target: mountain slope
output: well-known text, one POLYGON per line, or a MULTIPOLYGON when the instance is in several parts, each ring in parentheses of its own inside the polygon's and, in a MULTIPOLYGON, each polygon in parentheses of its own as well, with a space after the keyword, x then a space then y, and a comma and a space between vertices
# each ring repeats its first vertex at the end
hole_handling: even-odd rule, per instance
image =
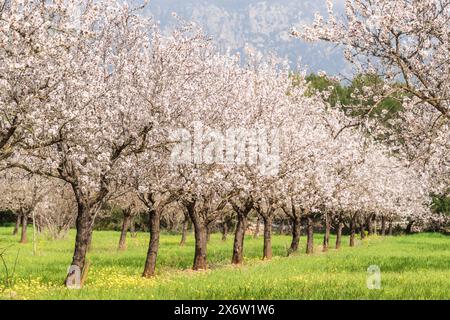
MULTIPOLYGON (((164 29, 170 29, 176 22, 172 15, 173 11, 185 20, 197 22, 207 33, 213 37, 221 50, 230 49, 240 51, 247 45, 251 46, 264 53, 273 52, 284 58, 288 58, 294 68, 301 57, 301 66, 308 66, 310 71, 324 70, 330 74, 347 73, 347 66, 344 61, 341 50, 324 43, 316 44, 304 43, 299 40, 290 37, 289 32, 292 26, 299 26, 312 21, 315 12, 325 13, 326 9, 325 1, 309 0, 304 1, 294 0, 273 0, 269 1, 247 0, 152 0, 146 9, 146 13, 154 17, 164 29)), ((336 9, 342 8, 342 1, 336 1, 336 9)))

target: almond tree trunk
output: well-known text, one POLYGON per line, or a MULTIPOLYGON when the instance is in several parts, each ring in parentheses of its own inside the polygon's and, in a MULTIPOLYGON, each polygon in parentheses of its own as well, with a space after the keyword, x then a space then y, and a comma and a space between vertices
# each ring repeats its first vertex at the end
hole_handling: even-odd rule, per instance
MULTIPOLYGON (((77 266, 82 272, 85 265, 86 260, 86 256, 92 237, 92 218, 91 211, 85 203, 84 201, 78 201, 78 210, 76 222, 76 232, 75 247, 72 261, 71 266, 77 266)), ((68 274, 65 282, 67 286, 70 284, 72 279, 72 275, 68 274)))
POLYGON ((207 269, 207 228, 196 211, 195 202, 191 202, 186 204, 186 208, 194 227, 195 245, 194 261, 193 266, 193 270, 198 270, 207 269))
POLYGON ((130 232, 131 238, 136 238, 137 236, 137 234, 135 228, 135 216, 133 216, 130 221, 130 232))
POLYGON ((254 232, 253 238, 258 238, 260 230, 260 218, 258 215, 257 220, 254 232))
POLYGON ((288 256, 293 253, 298 251, 301 233, 301 221, 300 217, 295 216, 297 217, 292 218, 292 238, 290 247, 288 251, 288 256))
POLYGON ((144 271, 142 276, 147 278, 154 276, 156 267, 157 256, 159 247, 160 231, 160 214, 155 209, 149 209, 149 222, 150 238, 148 250, 145 264, 144 271))
POLYGON ((389 223, 388 232, 389 236, 392 236, 393 234, 393 224, 391 220, 389 223))
POLYGON ((254 204, 252 198, 248 198, 240 205, 231 200, 232 207, 236 214, 237 218, 237 222, 235 230, 234 240, 233 247, 232 264, 242 264, 244 257, 243 251, 244 249, 244 245, 245 235, 247 228, 247 219, 249 214, 253 208, 254 204))
POLYGON ((278 232, 279 235, 283 235, 284 234, 285 226, 285 221, 283 218, 280 223, 280 226, 278 232))
POLYGON ((228 230, 228 220, 225 220, 222 225, 222 241, 226 241, 227 240, 228 230))
POLYGON ((367 220, 367 226, 368 234, 369 236, 373 235, 373 230, 372 217, 370 216, 367 220))
POLYGON ((378 234, 377 221, 377 217, 375 214, 373 217, 373 234, 376 235, 378 234))
POLYGON ((194 222, 195 242, 195 252, 194 259, 193 270, 207 269, 207 255, 206 257, 207 249, 207 232, 206 227, 199 223, 194 222))
POLYGON ((330 234, 331 228, 331 224, 329 215, 327 213, 326 217, 325 226, 325 232, 323 242, 323 250, 321 251, 325 252, 328 251, 329 245, 330 234))
POLYGON ((179 246, 184 246, 186 242, 187 237, 188 229, 189 220, 188 217, 186 217, 183 222, 182 225, 182 235, 179 246))
POLYGON ((18 230, 20 226, 21 220, 21 214, 17 214, 17 216, 15 226, 13 231, 13 235, 17 235, 18 234, 18 230))
POLYGON ((415 220, 413 220, 409 222, 407 226, 405 231, 407 234, 411 234, 412 233, 412 229, 413 225, 415 222, 415 220))
POLYGON ((360 239, 364 239, 366 237, 364 224, 362 221, 360 224, 360 239))
POLYGON ((27 243, 27 228, 28 216, 26 212, 22 212, 21 217, 21 225, 22 223, 21 236, 20 243, 27 243))
POLYGON ((386 220, 384 215, 382 215, 381 218, 381 235, 384 236, 386 235, 386 220))
POLYGON ((124 210, 123 213, 123 221, 122 225, 120 238, 118 248, 118 250, 122 251, 126 249, 126 240, 127 234, 131 221, 131 216, 127 210, 124 210))
POLYGON ((355 244, 355 234, 356 232, 355 227, 355 223, 353 219, 350 222, 350 244, 349 242, 350 247, 353 247, 355 244))
POLYGON ((232 264, 241 264, 243 261, 243 253, 245 233, 247 222, 247 218, 246 214, 242 213, 238 213, 237 216, 237 223, 235 231, 232 260, 232 264))
POLYGON ((272 223, 273 219, 271 215, 263 217, 264 227, 264 242, 263 255, 263 259, 268 259, 269 261, 272 257, 271 237, 272 233, 272 223))
POLYGON ((340 249, 341 245, 342 234, 343 224, 344 223, 340 222, 339 223, 337 227, 336 234, 336 238, 335 249, 340 249))
POLYGON ((313 220, 311 216, 307 217, 307 238, 306 253, 308 254, 312 254, 314 250, 314 242, 313 235, 314 237, 313 224, 313 220))

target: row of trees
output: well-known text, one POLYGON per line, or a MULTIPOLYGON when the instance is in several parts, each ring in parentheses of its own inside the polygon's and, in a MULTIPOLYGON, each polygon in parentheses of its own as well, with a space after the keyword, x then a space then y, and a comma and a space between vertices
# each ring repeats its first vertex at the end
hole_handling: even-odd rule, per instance
MULTIPOLYGON (((282 214, 291 220, 293 238, 290 253, 298 249, 301 223, 305 220, 307 232, 307 253, 313 253, 314 221, 324 221, 326 248, 331 227, 335 228, 339 243, 344 224, 350 229, 350 245, 354 244, 357 227, 366 226, 370 229, 374 217, 379 217, 383 234, 390 222, 430 220, 429 192, 447 192, 448 136, 446 113, 440 113, 438 126, 422 134, 440 108, 430 109, 428 100, 405 99, 405 122, 396 125, 407 125, 398 143, 381 143, 370 135, 387 129, 369 121, 357 121, 323 99, 324 92, 312 92, 303 74, 293 81, 287 63, 275 57, 262 58, 256 53, 247 51, 247 64, 242 65, 239 56, 219 54, 210 40, 197 26, 182 21, 170 35, 163 35, 152 22, 138 15, 138 9, 119 4, 113 0, 93 1, 4 1, 0 1, 0 120, 0 165, 4 175, 2 203, 27 217, 41 200, 45 208, 61 218, 74 207, 76 236, 72 265, 83 269, 96 218, 106 203, 118 204, 126 211, 144 210, 148 213, 150 240, 143 276, 152 276, 155 271, 163 213, 178 207, 193 224, 195 239, 194 270, 207 268, 207 232, 219 221, 229 220, 232 212, 236 220, 232 262, 238 264, 243 262, 244 238, 250 213, 256 213, 264 223, 264 258, 271 259, 271 234, 275 216, 282 214), (422 106, 419 114, 411 113, 418 104, 422 106), (16 184, 27 192, 14 192, 16 184)), ((124 231, 128 226, 130 220, 124 219, 124 231)), ((71 225, 67 215, 62 221, 71 225)))

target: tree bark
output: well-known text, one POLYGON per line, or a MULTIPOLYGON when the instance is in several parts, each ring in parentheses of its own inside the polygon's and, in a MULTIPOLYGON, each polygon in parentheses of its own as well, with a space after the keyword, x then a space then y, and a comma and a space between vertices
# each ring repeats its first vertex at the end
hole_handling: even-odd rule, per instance
POLYGON ((377 217, 375 214, 373 217, 373 234, 376 235, 378 234, 377 223, 377 217))
POLYGON ((27 227, 28 217, 27 213, 22 213, 21 216, 21 225, 22 223, 21 236, 20 243, 27 243, 27 227))
POLYGON ((225 220, 222 225, 222 241, 226 241, 227 240, 228 228, 228 220, 225 220))
POLYGON ((292 238, 290 247, 288 251, 288 256, 293 253, 298 251, 301 233, 301 219, 298 217, 294 217, 296 218, 292 218, 292 238))
POLYGON ((197 213, 195 206, 195 202, 189 202, 186 206, 189 216, 192 222, 194 227, 195 243, 195 250, 194 257, 193 270, 207 269, 207 228, 197 213))
POLYGON ((133 216, 130 220, 130 232, 131 238, 136 238, 137 236, 137 234, 135 228, 135 216, 133 216))
POLYGON ((195 252, 194 259, 193 270, 207 269, 207 255, 206 257, 207 249, 207 232, 206 227, 199 223, 194 222, 195 242, 195 252))
POLYGON ((337 227, 336 236, 336 240, 335 249, 340 249, 341 245, 342 234, 343 224, 344 223, 340 222, 339 223, 337 227))
POLYGON ((189 221, 187 217, 186 217, 183 222, 182 227, 182 235, 179 246, 184 246, 186 242, 188 230, 188 225, 189 221))
POLYGON ((381 235, 384 236, 386 235, 386 220, 384 215, 382 215, 381 218, 381 235))
POLYGON ((142 276, 147 278, 154 276, 156 267, 157 256, 159 247, 160 231, 160 214, 155 209, 149 209, 149 222, 150 238, 148 250, 145 264, 144 271, 142 276))
MULTIPOLYGON (((77 230, 75 242, 75 247, 72 261, 71 266, 77 266, 82 272, 85 265, 86 254, 92 238, 92 218, 91 213, 89 209, 84 202, 78 201, 78 212, 76 222, 76 230, 77 230)), ((66 280, 66 285, 70 283, 72 275, 68 274, 66 280)))
POLYGON ((352 220, 351 219, 350 226, 350 247, 353 247, 355 244, 355 232, 356 234, 355 226, 355 222, 352 220))
POLYGON ((407 234, 411 234, 412 232, 412 227, 415 221, 416 220, 413 220, 409 222, 407 226, 405 231, 406 231, 407 234))
POLYGON ((126 239, 128 230, 130 225, 131 220, 131 216, 125 209, 123 213, 124 214, 123 221, 122 225, 120 238, 119 242, 118 249, 122 251, 126 249, 126 239))
POLYGON ((392 236, 393 234, 393 225, 391 220, 389 223, 388 232, 389 236, 392 236))
POLYGON ((285 220, 283 219, 282 218, 279 229, 278 231, 279 235, 283 235, 285 233, 284 229, 285 231, 285 220))
POLYGON ((330 218, 327 214, 325 224, 325 232, 323 242, 323 250, 321 251, 325 252, 328 251, 329 245, 330 234, 331 226, 330 218))
POLYGON ((258 238, 260 230, 260 218, 258 215, 256 225, 254 232, 253 238, 258 238))
POLYGON ((314 242, 313 238, 314 234, 313 229, 313 221, 312 217, 307 217, 307 238, 306 253, 308 254, 312 254, 314 250, 314 242))
POLYGON ((370 216, 367 220, 367 226, 368 234, 369 236, 373 235, 373 231, 372 216, 370 216))
POLYGON ((18 234, 18 230, 20 226, 21 220, 21 216, 22 215, 18 214, 17 215, 15 226, 13 231, 13 235, 17 235, 18 234))
POLYGON ((243 253, 245 233, 247 222, 247 218, 246 214, 242 213, 238 213, 237 216, 237 223, 235 231, 234 242, 233 247, 232 264, 241 264, 243 261, 243 253))
POLYGON ((269 261, 272 257, 271 237, 272 233, 272 220, 273 220, 272 216, 266 216, 268 217, 263 217, 264 227, 264 242, 263 255, 263 259, 268 259, 269 261))
POLYGON ((360 223, 360 239, 364 239, 366 237, 364 223, 362 223, 364 222, 360 223))

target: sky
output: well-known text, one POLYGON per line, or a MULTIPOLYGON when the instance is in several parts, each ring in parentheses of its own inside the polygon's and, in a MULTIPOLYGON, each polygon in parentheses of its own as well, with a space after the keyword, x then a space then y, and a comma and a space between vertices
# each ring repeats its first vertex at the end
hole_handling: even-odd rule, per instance
MULTIPOLYGON (((274 53, 283 58, 288 58, 293 69, 304 69, 311 72, 324 71, 331 75, 348 75, 350 71, 349 66, 344 60, 341 49, 325 43, 305 43, 300 40, 292 38, 289 34, 290 29, 295 26, 299 29, 301 25, 309 23, 313 20, 315 12, 326 13, 326 0, 270 0, 266 1, 256 0, 150 0, 145 12, 161 24, 162 28, 168 31, 177 23, 171 14, 174 12, 187 21, 193 21, 199 24, 214 40, 221 51, 225 51, 229 49, 233 52, 241 52, 245 46, 250 46, 264 54, 269 53, 274 53)), ((343 0, 335 0, 335 11, 342 11, 343 5, 343 0)))

